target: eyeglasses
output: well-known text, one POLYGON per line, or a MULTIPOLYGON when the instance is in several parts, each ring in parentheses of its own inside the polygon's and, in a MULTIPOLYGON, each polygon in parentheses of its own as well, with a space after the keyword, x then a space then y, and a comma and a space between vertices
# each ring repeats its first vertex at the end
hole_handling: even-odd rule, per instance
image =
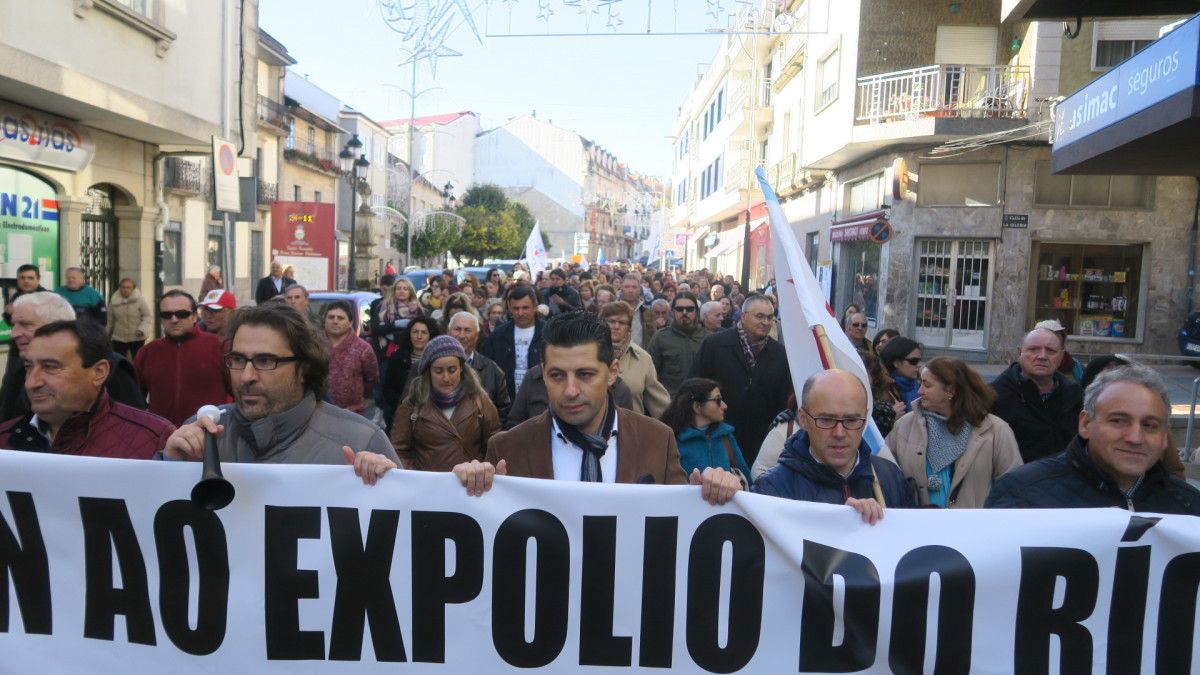
POLYGON ((714 402, 719 406, 723 404, 724 400, 722 395, 718 395, 711 398, 705 399, 696 402, 703 404, 703 403, 714 402))
POLYGON ((172 318, 175 318, 179 320, 183 320, 193 315, 193 311, 189 310, 178 310, 174 311, 160 311, 158 315, 161 320, 166 321, 172 318))
POLYGON ((683 313, 688 313, 695 312, 697 308, 694 306, 677 306, 672 309, 676 312, 683 313))
POLYGON ((249 362, 256 371, 271 371, 276 369, 280 364, 299 361, 300 357, 294 356, 281 357, 267 354, 262 354, 251 357, 236 353, 229 353, 224 358, 224 365, 231 370, 243 370, 249 362))
POLYGON ((917 366, 921 363, 922 359, 921 357, 907 357, 902 360, 913 366, 917 366))
POLYGON ((850 326, 854 328, 865 328, 869 325, 866 323, 851 323, 850 326))
POLYGON ((830 430, 835 428, 840 423, 847 430, 857 430, 863 428, 866 422, 866 418, 862 417, 839 418, 831 417, 818 417, 814 416, 804 408, 800 408, 814 423, 819 429, 830 430))

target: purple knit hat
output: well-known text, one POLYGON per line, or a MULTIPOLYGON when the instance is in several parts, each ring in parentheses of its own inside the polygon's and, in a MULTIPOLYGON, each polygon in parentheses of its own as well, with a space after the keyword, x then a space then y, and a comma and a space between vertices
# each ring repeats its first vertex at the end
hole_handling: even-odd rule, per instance
POLYGON ((426 345, 418 364, 418 372, 423 375, 427 373, 433 362, 440 358, 448 356, 456 356, 461 362, 466 362, 466 353, 460 342, 452 336, 443 335, 434 338, 426 345))

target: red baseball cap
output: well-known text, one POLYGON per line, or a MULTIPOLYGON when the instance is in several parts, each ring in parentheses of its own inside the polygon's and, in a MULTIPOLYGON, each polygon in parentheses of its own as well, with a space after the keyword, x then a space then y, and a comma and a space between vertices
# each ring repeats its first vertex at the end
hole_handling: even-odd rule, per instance
POLYGON ((222 289, 212 289, 198 304, 202 307, 207 308, 211 310, 218 311, 224 308, 236 309, 237 305, 236 298, 232 292, 222 289))

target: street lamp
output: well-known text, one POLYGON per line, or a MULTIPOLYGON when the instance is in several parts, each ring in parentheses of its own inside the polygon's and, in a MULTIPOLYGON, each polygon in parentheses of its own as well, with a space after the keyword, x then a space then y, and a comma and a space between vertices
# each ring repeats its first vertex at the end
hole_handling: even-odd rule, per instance
POLYGON ((357 212, 355 204, 359 180, 359 173, 360 169, 364 172, 370 165, 364 154, 360 154, 357 160, 354 156, 359 153, 363 145, 357 134, 353 134, 339 154, 339 163, 344 176, 347 180, 351 190, 349 202, 350 218, 350 254, 348 268, 348 290, 352 291, 356 289, 356 218, 357 212))

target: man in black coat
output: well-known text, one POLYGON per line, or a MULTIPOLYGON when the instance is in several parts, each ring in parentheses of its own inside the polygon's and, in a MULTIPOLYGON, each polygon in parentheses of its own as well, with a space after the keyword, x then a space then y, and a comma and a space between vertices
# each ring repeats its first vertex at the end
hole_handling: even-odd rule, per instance
POLYGON ((263 304, 278 295, 282 294, 285 289, 297 281, 283 277, 283 265, 277 261, 272 261, 269 275, 259 280, 255 293, 255 302, 259 305, 263 304))
POLYGON ((583 309, 581 299, 577 291, 566 284, 567 278, 566 272, 559 267, 549 272, 550 286, 541 291, 541 303, 547 305, 552 316, 560 313, 583 309))
POLYGON ((1035 329, 1026 335, 1019 351, 1018 360, 994 379, 991 385, 997 395, 990 412, 1006 421, 1013 430, 1023 460, 1026 464, 1063 451, 1076 434, 1083 393, 1079 384, 1057 372, 1063 356, 1062 342, 1056 334, 1046 329, 1035 329))
POLYGON ((508 393, 505 372, 493 361, 477 350, 478 340, 481 328, 478 317, 474 312, 456 312, 451 318, 447 327, 447 332, 461 343, 467 356, 467 363, 476 373, 484 390, 495 406, 502 422, 508 413, 513 401, 508 393))
POLYGON ((534 290, 528 286, 520 285, 511 289, 507 296, 507 305, 511 319, 497 326, 480 349, 483 354, 497 364, 505 374, 509 397, 511 401, 527 370, 541 363, 541 336, 543 324, 536 309, 537 302, 534 290))
POLYGON ((1013 470, 996 481, 984 506, 991 508, 1088 508, 1117 507, 1129 510, 1200 516, 1200 491, 1165 470, 1160 460, 1169 443, 1170 432, 1170 399, 1162 379, 1153 371, 1143 366, 1129 365, 1102 373, 1089 388, 1077 421, 1078 434, 1064 451, 1013 470))
POLYGON ((787 356, 782 345, 768 335, 775 321, 773 304, 763 295, 753 295, 745 301, 740 323, 707 336, 702 343, 692 365, 690 377, 705 377, 719 382, 723 399, 728 406, 725 422, 734 427, 734 435, 748 464, 753 463, 774 417, 787 407, 787 401, 793 390, 787 356))

